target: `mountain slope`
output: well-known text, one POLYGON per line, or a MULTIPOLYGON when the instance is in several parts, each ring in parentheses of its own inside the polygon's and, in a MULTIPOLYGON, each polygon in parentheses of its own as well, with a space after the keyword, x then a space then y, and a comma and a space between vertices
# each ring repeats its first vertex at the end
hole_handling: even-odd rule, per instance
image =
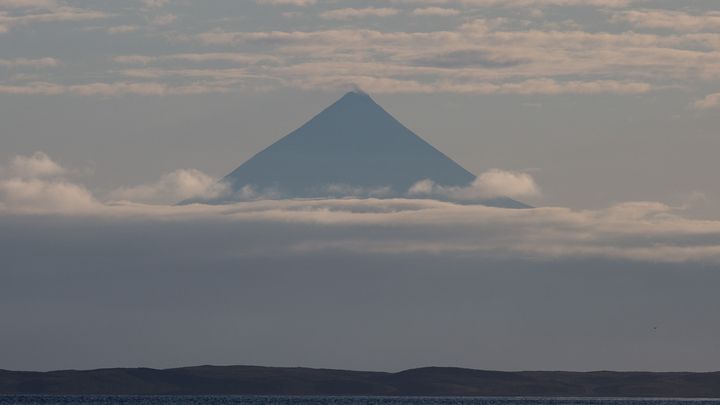
POLYGON ((364 93, 350 92, 301 127, 254 156, 223 179, 237 192, 249 187, 258 192, 273 194, 283 197, 335 197, 376 195, 381 196, 402 196, 418 181, 429 179, 442 186, 468 186, 476 177, 405 127, 364 93))

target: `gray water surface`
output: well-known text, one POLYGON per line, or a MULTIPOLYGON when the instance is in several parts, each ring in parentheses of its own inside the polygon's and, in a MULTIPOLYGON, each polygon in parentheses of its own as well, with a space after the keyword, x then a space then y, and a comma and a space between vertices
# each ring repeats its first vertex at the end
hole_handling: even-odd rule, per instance
POLYGON ((633 405, 720 404, 720 399, 633 399, 611 398, 590 399, 584 398, 511 398, 421 397, 294 397, 262 396, 30 396, 18 395, 16 396, 0 396, 0 405, 20 405, 31 404, 54 405, 95 405, 118 404, 173 405, 218 405, 231 404, 254 405, 441 405, 633 405))

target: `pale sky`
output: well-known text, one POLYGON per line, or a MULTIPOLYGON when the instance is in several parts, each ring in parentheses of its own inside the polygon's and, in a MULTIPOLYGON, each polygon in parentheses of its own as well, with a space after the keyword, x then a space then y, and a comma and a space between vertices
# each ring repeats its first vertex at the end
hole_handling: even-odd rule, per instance
POLYGON ((269 144, 294 129, 357 84, 405 124, 475 174, 494 168, 533 173, 544 193, 535 204, 598 208, 625 201, 648 200, 680 205, 692 202, 694 211, 716 218, 720 215, 720 190, 715 184, 720 113, 720 10, 715 1, 609 0, 584 1, 526 0, 237 1, 217 0, 202 2, 169 0, 85 2, 58 0, 1 0, 0 13, 0 117, 3 121, 0 161, 41 151, 68 165, 93 171, 85 181, 102 190, 148 183, 175 169, 198 169, 217 179, 269 144))
POLYGON ((215 364, 293 365, 382 370, 437 365, 512 370, 527 369, 712 370, 720 363, 720 302, 715 290, 720 283, 720 13, 718 0, 116 0, 0 0, 0 325, 0 363, 0 370, 215 364), (217 180, 357 86, 365 91, 405 125, 472 172, 539 210, 512 211, 429 201, 265 201, 222 207, 176 207, 175 201, 217 193, 217 180))

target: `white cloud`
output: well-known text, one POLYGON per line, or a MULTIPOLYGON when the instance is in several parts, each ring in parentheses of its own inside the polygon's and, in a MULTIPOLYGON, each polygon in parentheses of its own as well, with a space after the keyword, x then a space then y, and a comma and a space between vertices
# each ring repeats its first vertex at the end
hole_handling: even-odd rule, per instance
MULTIPOLYGON (((8 166, 0 172, 0 204, 7 208, 34 211, 62 212, 67 211, 74 213, 79 210, 91 208, 98 209, 104 207, 98 200, 85 186, 74 183, 65 177, 74 172, 61 166, 43 152, 36 152, 29 156, 17 156, 12 158, 8 166)), ((121 200, 134 203, 173 204, 188 199, 210 199, 220 197, 228 192, 228 188, 213 178, 197 170, 191 169, 182 169, 163 175, 157 182, 137 186, 120 188, 109 193, 109 201, 121 200)))
POLYGON ((0 0, 0 8, 43 8, 47 9, 48 8, 57 7, 57 2, 54 0, 0 0))
POLYGON ((218 80, 223 79, 240 79, 249 77, 250 73, 245 69, 175 69, 162 69, 144 68, 142 69, 127 69, 122 71, 122 74, 129 77, 149 79, 157 79, 167 77, 183 77, 206 78, 214 79, 218 80))
POLYGON ((139 64, 144 65, 161 62, 169 62, 177 61, 198 63, 209 62, 231 62, 241 64, 258 64, 262 63, 269 64, 276 64, 280 63, 282 59, 274 56, 260 53, 240 52, 212 52, 208 53, 187 53, 159 55, 127 55, 117 56, 113 58, 114 62, 125 64, 139 64))
POLYGON ((22 178, 41 178, 62 176, 69 171, 55 162, 46 154, 42 152, 36 152, 29 156, 16 156, 11 161, 8 170, 12 175, 22 178))
POLYGON ((720 45, 720 35, 713 34, 661 35, 633 33, 584 32, 579 29, 539 28, 519 30, 508 29, 506 19, 473 19, 450 31, 410 32, 384 31, 364 29, 341 29, 312 31, 204 32, 196 37, 199 42, 212 46, 255 47, 261 46, 277 59, 274 64, 249 71, 259 80, 272 81, 274 86, 289 86, 304 89, 339 89, 350 83, 358 83, 372 93, 425 93, 442 92, 488 94, 642 94, 657 88, 687 85, 688 81, 714 80, 720 76, 720 52, 714 49, 720 45))
POLYGON ((115 26, 109 27, 106 29, 108 33, 113 34, 117 34, 133 32, 139 30, 139 27, 134 25, 118 25, 120 26, 115 26))
POLYGON ((346 88, 348 83, 353 83, 371 93, 381 94, 390 93, 424 93, 493 94, 538 95, 585 94, 641 94, 652 90, 651 84, 639 82, 593 81, 584 82, 580 81, 560 82, 550 79, 535 79, 518 82, 502 83, 497 83, 478 81, 467 81, 461 82, 441 81, 437 83, 426 83, 416 80, 388 79, 375 76, 349 76, 334 75, 329 72, 325 75, 320 75, 301 78, 289 83, 304 90, 319 89, 336 90, 346 88))
POLYGON ((42 152, 37 152, 29 156, 16 156, 11 161, 0 180, 0 207, 13 210, 45 211, 56 212, 81 212, 85 210, 98 207, 99 203, 86 188, 63 179, 70 171, 52 160, 48 155, 42 152))
POLYGON ((164 175, 156 183, 118 189, 110 193, 111 199, 143 203, 166 203, 171 204, 190 199, 211 199, 219 197, 229 192, 227 186, 221 184, 215 179, 197 170, 180 169, 164 175))
MULTIPOLYGON (((133 199, 152 201, 154 206, 133 202, 102 202, 83 186, 59 178, 36 177, 24 178, 13 176, 0 180, 0 216, 33 215, 96 218, 121 222, 132 218, 145 225, 154 221, 192 223, 253 225, 249 226, 233 226, 237 237, 245 241, 255 241, 255 232, 266 232, 261 242, 236 247, 233 254, 271 256, 281 252, 287 255, 327 251, 393 255, 410 253, 457 254, 474 257, 549 260, 568 258, 599 258, 674 263, 689 262, 720 263, 720 221, 687 219, 681 216, 682 210, 654 202, 625 203, 599 210, 574 210, 557 207, 517 210, 444 202, 427 199, 371 199, 279 200, 264 200, 217 206, 197 204, 183 206, 158 204, 160 200, 170 201, 178 198, 215 192, 213 180, 197 171, 175 171, 153 184, 117 191, 133 199), (283 229, 291 230, 304 238, 287 237, 283 229)), ((530 177, 522 174, 492 171, 481 177, 475 187, 485 192, 528 195, 539 192, 530 177)), ((44 174, 49 170, 27 169, 30 174, 44 174)), ((45 157, 39 156, 34 160, 45 161, 45 157)))
POLYGON ((155 16, 150 19, 151 24, 156 25, 163 26, 171 24, 176 21, 178 17, 176 15, 172 14, 165 14, 161 15, 155 16))
POLYGON ((540 189, 532 177, 526 173, 512 172, 495 169, 483 173, 478 176, 476 180, 468 191, 470 193, 476 192, 480 195, 501 196, 506 196, 514 198, 535 197, 540 196, 540 189))
POLYGON ((275 6, 284 5, 289 5, 301 7, 314 5, 318 1, 314 0, 256 0, 256 3, 262 5, 271 5, 275 6))
POLYGON ((126 82, 104 83, 93 83, 66 85, 44 82, 31 82, 14 85, 0 85, 0 94, 33 95, 52 95, 69 94, 83 96, 106 96, 110 97, 126 95, 160 96, 173 95, 183 95, 227 92, 228 88, 222 83, 196 83, 172 86, 168 84, 155 82, 126 82))
POLYGON ((41 68, 50 67, 54 67, 60 65, 60 61, 54 58, 46 57, 42 58, 32 59, 26 58, 0 59, 0 67, 12 68, 23 67, 41 68))
POLYGON ((470 205, 462 205, 430 200, 391 199, 266 200, 219 206, 199 205, 179 206, 124 203, 100 204, 85 189, 74 184, 11 180, 0 183, 0 215, 64 215, 120 221, 131 218, 144 225, 172 221, 190 224, 236 224, 233 235, 247 243, 233 247, 233 255, 275 257, 280 252, 287 256, 325 252, 394 255, 429 253, 436 255, 462 255, 466 257, 541 261, 563 259, 618 259, 660 263, 720 263, 720 222, 687 219, 679 216, 676 209, 659 203, 634 203, 617 205, 604 210, 578 211, 558 207, 516 210, 470 205), (301 238, 286 237, 283 228, 295 235, 305 235, 301 238), (248 243, 256 240, 258 232, 264 235, 261 243, 248 243))
POLYGON ((108 18, 110 14, 100 11, 70 6, 57 1, 45 0, 0 0, 0 27, 5 27, 6 30, 11 27, 36 23, 59 22, 73 22, 84 21, 108 18), (19 9, 20 12, 9 13, 1 11, 4 8, 19 9))
MULTIPOLYGON (((385 29, 351 28, 342 23, 323 22, 317 30, 230 32, 220 28, 192 35, 182 33, 182 25, 143 27, 142 32, 153 35, 167 29, 165 35, 187 49, 182 53, 163 55, 119 55, 110 59, 117 63, 155 65, 141 69, 113 68, 78 77, 110 77, 104 82, 64 82, 61 75, 52 78, 14 75, 13 80, 0 81, 0 94, 71 94, 89 96, 114 96, 126 94, 167 95, 253 91, 282 88, 338 91, 351 83, 357 83, 372 93, 436 93, 546 95, 581 94, 642 94, 661 89, 686 87, 720 79, 720 35, 714 31, 714 12, 691 14, 675 11, 621 8, 642 1, 592 0, 510 0, 503 2, 491 0, 400 0, 374 3, 375 7, 336 8, 341 2, 316 2, 325 7, 302 12, 306 16, 314 15, 332 19, 391 16, 401 12, 416 15, 450 15, 459 13, 455 27, 439 30, 406 31, 402 26, 385 29), (576 22, 524 20, 520 17, 480 18, 463 7, 514 7, 523 5, 537 11, 542 6, 590 6, 614 8, 600 13, 613 19, 633 18, 637 24, 679 25, 674 32, 654 33, 586 31, 576 22), (202 53, 192 47, 211 46, 212 52, 202 53), (131 79, 117 79, 118 75, 131 79)), ((162 11, 168 3, 151 1, 147 5, 148 23, 172 23, 176 16, 162 11)), ((44 9, 9 13, 0 18, 32 18, 68 8, 67 4, 51 2, 57 5, 50 11, 44 9)), ((136 25, 120 24, 102 28, 111 33, 131 32, 140 28, 136 25)), ((309 6, 306 2, 266 1, 259 3, 309 6)), ((16 62, 3 58, 5 67, 16 62)), ((0 22, 1 27, 19 23, 0 22)))
POLYGON ((720 29, 720 12, 710 12, 695 15, 680 11, 655 9, 646 9, 642 10, 627 10, 617 13, 614 17, 614 21, 623 21, 642 28, 665 29, 681 32, 698 32, 708 30, 716 32, 720 29))
POLYGON ((156 9, 165 7, 170 4, 170 0, 141 0, 143 7, 151 9, 155 8, 156 9))
POLYGON ((528 173, 511 172, 494 169, 483 173, 468 187, 446 187, 440 186, 429 180, 424 180, 417 183, 408 190, 408 195, 420 197, 424 196, 437 197, 442 196, 457 201, 474 201, 499 197, 505 197, 521 199, 539 197, 540 189, 532 177, 528 173))
POLYGON ((715 94, 710 94, 706 96, 702 99, 696 101, 693 105, 696 109, 709 109, 713 108, 720 107, 720 93, 713 93, 715 94))
POLYGON ((51 212, 80 213, 98 209, 100 204, 85 187, 62 180, 58 180, 10 178, 5 180, 0 180, 0 207, 10 210, 21 212, 51 212))
POLYGON ((401 11, 394 8, 385 8, 369 7, 367 8, 348 8, 336 9, 323 12, 320 15, 321 18, 326 19, 345 20, 357 18, 376 17, 388 17, 396 15, 401 11))
POLYGON ((569 6, 578 7, 576 6, 607 8, 623 8, 635 3, 640 3, 648 0, 390 0, 391 2, 401 4, 423 4, 434 5, 457 4, 476 7, 500 7, 513 8, 528 7, 569 6))
POLYGON ((416 16, 455 16, 460 14, 460 10, 450 8, 434 7, 428 7, 424 8, 418 8, 413 10, 412 14, 416 16))

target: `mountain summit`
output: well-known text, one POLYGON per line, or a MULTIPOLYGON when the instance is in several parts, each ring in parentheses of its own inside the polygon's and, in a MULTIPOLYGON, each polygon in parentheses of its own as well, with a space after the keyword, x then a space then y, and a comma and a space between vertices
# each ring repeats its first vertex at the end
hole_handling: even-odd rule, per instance
MULTIPOLYGON (((408 196, 411 188, 420 181, 429 180, 442 188, 470 186, 476 177, 404 126, 380 106, 368 95, 360 91, 351 91, 299 128, 260 152, 222 179, 229 186, 232 194, 214 203, 219 203, 261 198, 383 197, 387 198, 408 196)), ((509 199, 495 199, 486 204, 518 208, 524 205, 509 199)))
POLYGON ((223 179, 235 192, 251 186, 255 192, 295 197, 312 197, 377 195, 404 196, 415 183, 428 179, 442 186, 466 186, 473 182, 476 177, 401 124, 381 107, 367 94, 357 91, 346 94, 339 100, 299 128, 251 158, 223 179))

